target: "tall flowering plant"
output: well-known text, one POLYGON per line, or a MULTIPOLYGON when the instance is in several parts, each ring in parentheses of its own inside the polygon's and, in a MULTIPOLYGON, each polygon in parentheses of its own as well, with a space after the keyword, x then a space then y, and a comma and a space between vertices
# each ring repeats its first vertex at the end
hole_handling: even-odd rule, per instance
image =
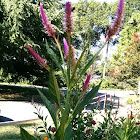
MULTIPOLYGON (((41 67, 43 67, 47 70, 49 71, 49 79, 50 77, 49 86, 49 91, 52 96, 52 98, 53 102, 48 99, 42 92, 38 90, 39 93, 42 99, 52 118, 54 124, 53 131, 54 135, 54 139, 59 140, 66 140, 70 139, 71 135, 72 126, 71 123, 72 121, 76 116, 78 114, 84 109, 85 105, 89 104, 93 98, 97 95, 101 82, 97 86, 93 86, 93 88, 89 91, 88 92, 88 87, 90 83, 90 80, 92 76, 92 73, 90 72, 82 86, 80 91, 78 92, 82 93, 79 96, 74 108, 72 108, 71 103, 71 94, 73 89, 76 88, 77 83, 79 82, 88 69, 93 63, 96 59, 98 55, 112 36, 116 34, 120 28, 121 27, 124 10, 124 0, 120 0, 116 14, 113 23, 109 29, 106 39, 105 43, 104 44, 94 56, 81 68, 80 69, 80 64, 85 52, 87 48, 85 47, 78 60, 76 60, 75 56, 74 47, 71 43, 70 38, 71 38, 71 34, 74 28, 73 22, 72 11, 71 3, 70 2, 66 2, 65 9, 64 22, 63 26, 67 36, 67 38, 63 38, 64 47, 64 51, 63 52, 59 42, 56 38, 56 34, 55 30, 51 24, 52 23, 48 20, 44 11, 42 3, 40 3, 40 6, 41 18, 47 35, 51 37, 56 42, 56 46, 59 50, 63 66, 62 68, 61 64, 58 60, 56 55, 51 48, 47 48, 51 55, 51 58, 56 61, 55 62, 62 72, 67 86, 67 92, 63 98, 62 94, 59 88, 55 75, 55 73, 51 67, 47 64, 47 60, 42 59, 27 43, 27 47, 29 51, 33 57, 41 67)), ((21 129, 21 133, 23 137, 23 129, 21 129)))

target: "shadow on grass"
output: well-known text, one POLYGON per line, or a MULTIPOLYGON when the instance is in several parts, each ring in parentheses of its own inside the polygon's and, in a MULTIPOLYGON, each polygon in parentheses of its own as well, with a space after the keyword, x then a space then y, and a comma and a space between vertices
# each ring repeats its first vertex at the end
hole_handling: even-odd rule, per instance
MULTIPOLYGON (((28 87, 12 86, 10 86, 0 85, 0 100, 19 101, 28 101, 30 102, 32 98, 33 97, 34 97, 34 101, 37 102, 41 103, 42 101, 37 90, 37 88, 31 87, 32 88, 28 87)), ((39 90, 45 94, 43 95, 47 95, 48 98, 50 96, 49 93, 48 89, 44 88, 40 88, 39 90)))

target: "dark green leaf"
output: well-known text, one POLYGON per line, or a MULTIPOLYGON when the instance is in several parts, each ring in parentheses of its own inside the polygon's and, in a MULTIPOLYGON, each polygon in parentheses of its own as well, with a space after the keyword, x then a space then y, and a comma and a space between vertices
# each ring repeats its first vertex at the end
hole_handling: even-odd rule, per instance
POLYGON ((34 136, 30 135, 26 130, 21 127, 20 128, 21 140, 37 140, 34 136))
POLYGON ((59 60, 56 54, 49 46, 46 40, 46 47, 47 51, 50 56, 52 60, 53 61, 54 61, 56 65, 60 68, 61 68, 60 62, 57 60, 59 60))
POLYGON ((58 68, 59 67, 60 68, 62 72, 64 77, 66 78, 66 77, 63 67, 62 67, 60 62, 57 60, 59 60, 57 55, 56 54, 48 45, 47 40, 46 43, 46 47, 47 51, 49 54, 52 60, 53 61, 54 61, 58 68))
POLYGON ((37 89, 43 101, 51 116, 56 127, 57 127, 56 116, 56 110, 54 106, 47 98, 41 91, 37 89))
POLYGON ((73 112, 73 117, 75 117, 78 113, 82 111, 85 105, 89 104, 92 100, 97 94, 100 86, 101 85, 101 81, 98 86, 94 87, 93 88, 91 91, 86 94, 84 98, 79 104, 75 110, 74 114, 73 112))
POLYGON ((93 63, 94 62, 101 51, 103 49, 106 43, 103 45, 103 47, 101 47, 97 53, 91 58, 82 71, 79 72, 79 76, 80 75, 78 79, 82 78, 81 77, 86 71, 93 63))
POLYGON ((48 87, 51 94, 51 96, 52 94, 55 99, 55 101, 59 107, 60 105, 60 92, 56 78, 54 73, 51 69, 49 75, 49 87, 48 87))
POLYGON ((72 129, 72 125, 70 124, 66 129, 64 137, 64 140, 70 140, 73 135, 72 129))

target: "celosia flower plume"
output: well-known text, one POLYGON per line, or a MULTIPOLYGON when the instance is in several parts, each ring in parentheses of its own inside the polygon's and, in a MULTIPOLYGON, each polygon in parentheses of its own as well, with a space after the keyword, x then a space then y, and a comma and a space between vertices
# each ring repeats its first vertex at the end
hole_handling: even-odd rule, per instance
POLYGON ((70 37, 72 30, 73 32, 73 26, 74 28, 73 23, 72 10, 71 3, 70 2, 66 2, 65 11, 64 22, 63 26, 64 30, 67 34, 68 37, 70 37))
POLYGON ((83 91, 86 91, 89 86, 90 78, 91 80, 92 73, 90 71, 89 75, 88 75, 86 80, 82 87, 83 91))
POLYGON ((48 70, 51 68, 47 65, 47 60, 45 60, 38 55, 27 43, 27 48, 28 48, 31 54, 34 58, 38 64, 39 65, 43 67, 48 70))
POLYGON ((47 34, 49 35, 47 36, 53 36, 51 37, 55 38, 55 31, 52 25, 51 24, 51 23, 47 18, 44 11, 42 3, 40 1, 40 9, 42 21, 43 22, 44 28, 45 29, 47 34))
POLYGON ((64 48, 64 53, 65 51, 64 58, 67 59, 68 55, 69 47, 65 38, 63 38, 64 48))
POLYGON ((124 0, 120 0, 119 3, 117 11, 113 21, 113 23, 110 27, 108 31, 108 33, 106 37, 107 42, 113 35, 117 34, 117 33, 120 29, 122 25, 123 18, 124 14, 124 0))

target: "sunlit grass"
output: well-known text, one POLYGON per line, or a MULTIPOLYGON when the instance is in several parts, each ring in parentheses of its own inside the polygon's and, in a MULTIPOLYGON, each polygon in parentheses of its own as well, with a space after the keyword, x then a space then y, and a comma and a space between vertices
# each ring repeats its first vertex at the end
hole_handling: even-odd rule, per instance
MULTIPOLYGON (((0 127, 0 140, 21 140, 20 135, 20 126, 27 130, 30 134, 34 135, 35 128, 42 125, 41 121, 32 121, 34 122, 20 124, 16 125, 4 126, 0 127)), ((42 136, 43 138, 43 135, 42 136)))

